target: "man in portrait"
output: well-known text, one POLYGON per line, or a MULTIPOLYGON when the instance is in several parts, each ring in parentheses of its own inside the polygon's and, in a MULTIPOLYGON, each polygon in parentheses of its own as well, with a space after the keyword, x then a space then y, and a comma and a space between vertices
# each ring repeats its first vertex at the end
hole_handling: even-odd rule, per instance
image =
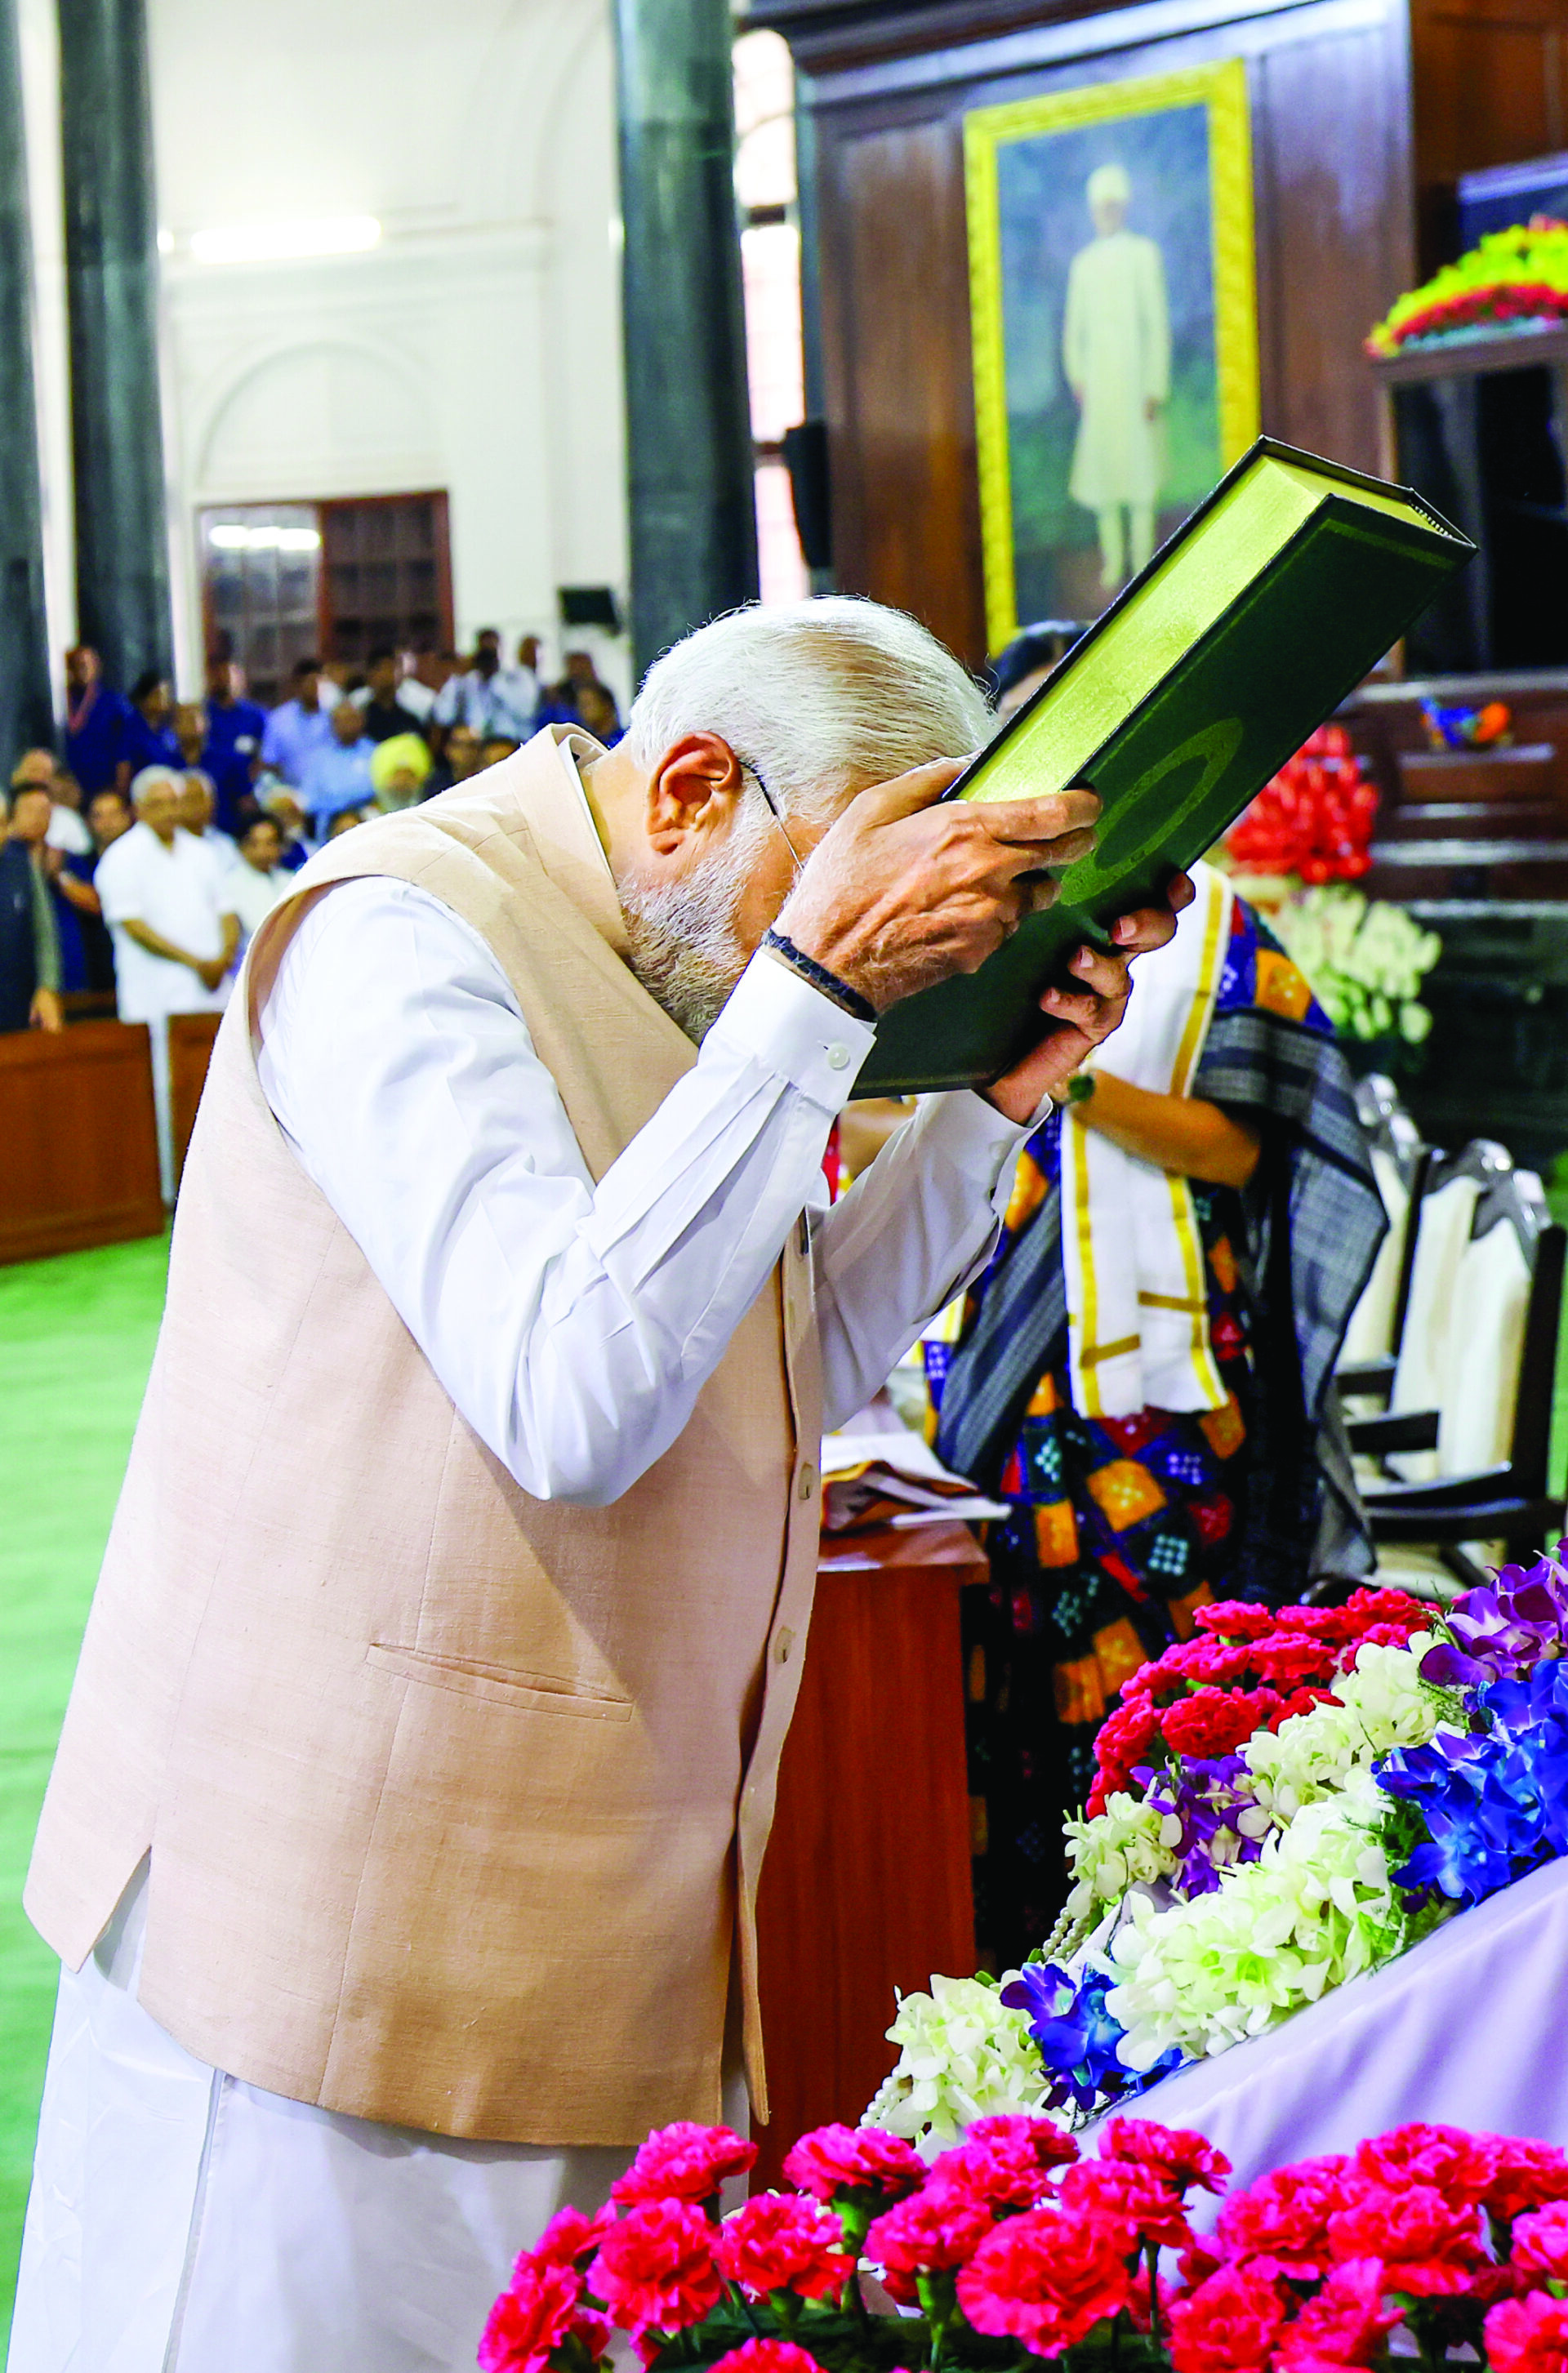
POLYGON ((1071 259, 1063 324, 1063 369, 1081 416, 1070 482, 1071 499, 1095 513, 1101 552, 1103 590, 1108 597, 1148 562, 1153 551, 1157 503, 1164 474, 1164 408, 1169 396, 1171 345, 1164 266, 1157 242, 1126 228, 1132 186, 1124 166, 1115 162, 1100 165, 1087 179, 1086 196, 1096 236, 1071 259))

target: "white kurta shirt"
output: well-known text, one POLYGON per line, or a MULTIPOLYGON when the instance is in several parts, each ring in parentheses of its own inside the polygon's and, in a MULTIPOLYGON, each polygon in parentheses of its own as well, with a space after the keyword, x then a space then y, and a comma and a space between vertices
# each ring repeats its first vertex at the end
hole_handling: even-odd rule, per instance
POLYGON ((136 920, 197 958, 217 957, 223 950, 223 918, 229 910, 227 872, 210 848, 191 834, 178 829, 167 847, 146 824, 139 822, 111 844, 100 859, 93 878, 113 941, 119 1016, 125 1021, 152 1021, 175 1013, 221 1010, 222 990, 208 990, 189 965, 150 953, 129 935, 124 924, 136 920))

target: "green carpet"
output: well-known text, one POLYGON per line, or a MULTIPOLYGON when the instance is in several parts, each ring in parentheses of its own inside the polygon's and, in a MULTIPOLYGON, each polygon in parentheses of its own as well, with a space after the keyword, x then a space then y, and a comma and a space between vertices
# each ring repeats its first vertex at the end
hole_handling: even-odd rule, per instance
POLYGON ((0 2311, 7 2327, 58 1965, 29 1925, 18 1900, 37 1815, 152 1352, 162 1301, 168 1248, 162 1237, 0 1269, 0 1371, 5 1380, 5 1418, 0 1426, 0 1503, 8 1512, 0 1537, 0 2311))

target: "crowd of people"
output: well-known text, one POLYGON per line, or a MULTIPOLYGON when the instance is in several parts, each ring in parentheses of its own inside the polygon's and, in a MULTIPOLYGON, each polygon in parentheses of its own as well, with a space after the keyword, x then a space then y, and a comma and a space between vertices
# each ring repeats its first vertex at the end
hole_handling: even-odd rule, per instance
POLYGON ((240 669, 222 652, 208 659, 205 700, 180 703, 165 675, 149 670, 123 695, 105 681, 97 652, 82 645, 66 653, 63 752, 33 747, 16 760, 0 823, 0 1032, 61 1029, 72 1006, 150 1023, 166 1194, 171 1182, 164 1022, 170 1015, 221 1009, 250 936, 314 849, 376 813, 414 805, 500 761, 545 723, 578 724, 608 747, 621 737, 617 704, 586 652, 568 652, 561 682, 541 682, 539 639, 524 636, 508 665, 497 632, 483 630, 466 659, 451 652, 416 665, 390 648, 373 651, 363 668, 304 658, 293 669, 287 698, 267 710, 246 696, 240 669))

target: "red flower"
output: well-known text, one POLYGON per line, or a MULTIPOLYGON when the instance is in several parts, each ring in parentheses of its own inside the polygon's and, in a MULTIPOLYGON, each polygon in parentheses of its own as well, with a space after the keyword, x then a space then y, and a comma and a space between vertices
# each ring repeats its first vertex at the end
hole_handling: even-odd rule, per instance
POLYGON ((1150 2121, 1116 2116, 1107 2122, 1101 2139, 1101 2157, 1140 2166, 1160 2176, 1183 2194, 1197 2184, 1216 2194, 1222 2191, 1232 2169, 1229 2159, 1197 2133, 1168 2129, 1150 2121))
POLYGON ((757 2158, 757 2147, 725 2127, 708 2127, 692 2122, 680 2122, 650 2133, 627 2172, 612 2185, 612 2198, 624 2206, 657 2199, 707 2200, 716 2195, 726 2179, 751 2169, 757 2158))
POLYGON ((1106 2158, 1082 2162, 1067 2171, 1059 2189, 1063 2209, 1074 2215, 1086 2211, 1117 2216, 1134 2232, 1141 2246, 1183 2248, 1192 2239, 1177 2192, 1159 2171, 1145 2166, 1106 2158))
POLYGON ((1267 1689, 1249 1693, 1204 1689, 1163 1712, 1162 1727, 1166 1745, 1179 1755, 1201 1759, 1229 1754, 1250 1738, 1279 1708, 1281 1701, 1276 1692, 1267 1689))
POLYGON ((890 2296, 902 2306, 918 2304, 917 2276, 963 2266, 993 2228, 993 2219, 983 2203, 962 2192, 934 2192, 929 2187, 924 2192, 906 2199, 872 2223, 865 2239, 864 2254, 883 2270, 883 2283, 890 2296))
POLYGON ((1040 2208, 1002 2223, 983 2241, 957 2277, 958 2300, 972 2327, 980 2332, 1017 2337, 1034 2355, 1056 2355, 1083 2337, 1097 2322, 1132 2303, 1133 2277, 1128 2262, 1129 2234, 1118 2218, 1091 2214, 1065 2217, 1053 2208, 1040 2208))
POLYGON ((721 2224, 715 2252, 723 2275, 757 2298, 785 2289, 804 2297, 822 2298, 839 2293, 854 2267, 840 2247, 842 2230, 838 2218, 813 2200, 797 2193, 765 2193, 748 2201, 721 2224))
POLYGON ((1208 2278, 1197 2291, 1173 2304, 1169 2315, 1169 2344, 1173 2373, 1267 2373, 1270 2351, 1285 2316, 1276 2285, 1252 2268, 1229 2264, 1208 2278))
POLYGON ((1387 2263, 1391 2285, 1414 2296, 1453 2296, 1468 2291, 1473 2274, 1486 2262, 1480 2245, 1480 2220, 1474 2205, 1453 2204, 1429 2184, 1400 2182, 1397 2187, 1367 2183, 1355 2199, 1328 2217, 1328 2237, 1336 2260, 1375 2256, 1387 2263))
POLYGON ((1568 2283, 1568 2202, 1559 2201, 1520 2215, 1513 2226, 1510 2255, 1513 2267, 1525 2274, 1568 2283))
POLYGON ((1488 2313, 1484 2326, 1486 2359, 1493 2373, 1568 2373, 1568 2304, 1539 2291, 1522 2299, 1501 2302, 1488 2313))
POLYGON ((579 2329, 595 2356, 603 2354, 609 2342, 609 2328, 602 2319, 580 2312, 581 2284, 573 2270, 553 2264, 536 2267, 521 2264, 510 2287, 497 2297, 486 2325, 477 2352, 480 2373, 536 2373, 549 2362, 551 2353, 579 2329))
POLYGON ((1333 1646, 1306 1635, 1284 1634, 1257 1644, 1252 1653, 1255 1668, 1260 1678, 1282 1688, 1305 1682, 1325 1683, 1335 1677, 1338 1661, 1333 1646))
POLYGON ((968 2130, 964 2145, 940 2155, 930 2169, 930 2187, 933 2192, 956 2194, 980 2202, 995 2215, 1034 2207, 1050 2193, 1052 2170, 1078 2159, 1078 2146, 1049 2119, 1000 2115, 978 2120, 968 2130))
POLYGON ((1332 2271, 1318 2292, 1305 2301, 1293 2321, 1281 2334, 1277 2362, 1281 2373, 1315 2373, 1322 2366, 1369 2366, 1378 2362, 1386 2334, 1400 2320, 1400 2309, 1384 2305, 1384 2293, 1394 2284, 1380 2260, 1364 2258, 1346 2261, 1332 2271))
POLYGON ((606 2234, 589 2276, 593 2294, 603 2301, 616 2323, 629 2332, 649 2326, 668 2332, 700 2321, 722 2295, 722 2282, 714 2260, 714 2230, 701 2209, 684 2200, 654 2199, 636 2206, 606 2234))
POLYGON ((521 2255, 517 2265, 554 2265, 570 2267, 597 2249, 606 2232, 616 2221, 614 2209, 606 2204, 591 2218, 570 2204, 560 2209, 548 2224, 534 2249, 521 2255))
POLYGON ((908 2143, 879 2128, 829 2124, 800 2138, 782 2164, 785 2177, 801 2190, 828 2203, 841 2191, 872 2191, 889 2204, 919 2189, 926 2181, 926 2165, 908 2143))
POLYGON ((1228 1601, 1199 1607, 1194 1611, 1193 1621, 1200 1631, 1229 1640, 1250 1641, 1262 1639, 1273 1632, 1277 1620, 1283 1620, 1289 1610, 1279 1619, 1267 1607, 1248 1602, 1228 1601))
POLYGON ((817 2360, 805 2350, 790 2342, 775 2339, 752 2339, 715 2360, 709 2373, 821 2373, 817 2360))
POLYGON ((1482 2204, 1502 2222, 1509 2222, 1523 2210, 1568 2198, 1568 2157, 1558 2147, 1531 2138, 1483 2135, 1473 2138, 1484 2160, 1483 2179, 1478 2194, 1482 2204))
POLYGON ((1304 2161, 1265 2175, 1242 2193, 1233 2195, 1222 2207, 1216 2225, 1216 2238, 1228 2259, 1258 2263, 1292 2277, 1320 2278, 1331 2262, 1328 2232, 1329 2217, 1344 2205, 1348 2195, 1343 2179, 1353 2164, 1348 2157, 1337 2156, 1304 2161))
POLYGON ((1449 2200, 1471 2203, 1479 2200, 1488 2180, 1492 2165, 1483 2140, 1456 2127, 1416 2121, 1360 2143, 1355 2153, 1355 2165, 1370 2181, 1397 2188, 1409 2181, 1434 2188, 1449 2200))

